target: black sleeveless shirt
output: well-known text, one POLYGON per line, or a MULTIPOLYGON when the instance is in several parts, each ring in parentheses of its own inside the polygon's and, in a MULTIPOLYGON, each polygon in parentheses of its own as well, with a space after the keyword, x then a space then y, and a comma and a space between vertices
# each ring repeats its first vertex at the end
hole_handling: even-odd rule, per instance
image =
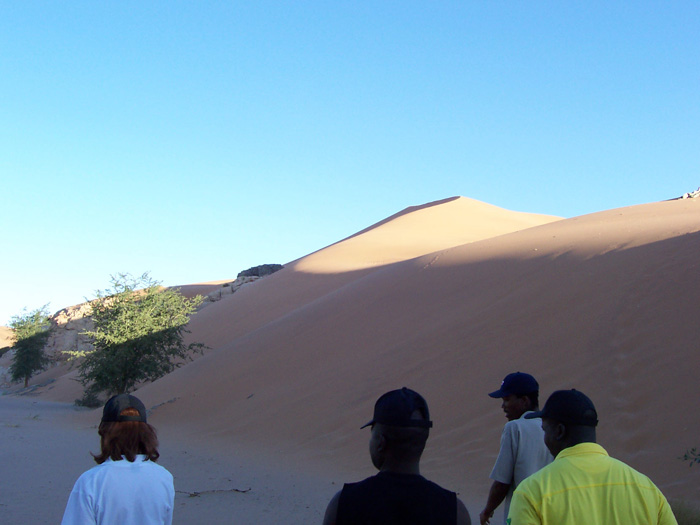
POLYGON ((336 525, 456 525, 456 494, 445 489, 421 476, 386 472, 381 473, 357 483, 345 484, 339 499, 336 525))

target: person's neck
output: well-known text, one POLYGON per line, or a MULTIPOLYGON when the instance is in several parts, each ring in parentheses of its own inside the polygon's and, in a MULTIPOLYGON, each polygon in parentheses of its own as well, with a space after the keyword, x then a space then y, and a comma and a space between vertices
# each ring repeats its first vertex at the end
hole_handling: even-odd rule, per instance
POLYGON ((581 426, 573 427, 570 432, 567 447, 569 447, 584 443, 596 443, 597 441, 596 431, 595 427, 581 426))
POLYGON ((386 461, 380 470, 380 472, 388 472, 400 474, 420 475, 419 462, 396 462, 386 461))
POLYGON ((552 453, 555 457, 562 451, 580 444, 587 443, 596 443, 595 432, 591 437, 590 433, 587 437, 575 436, 563 443, 560 448, 556 452, 556 454, 552 453))

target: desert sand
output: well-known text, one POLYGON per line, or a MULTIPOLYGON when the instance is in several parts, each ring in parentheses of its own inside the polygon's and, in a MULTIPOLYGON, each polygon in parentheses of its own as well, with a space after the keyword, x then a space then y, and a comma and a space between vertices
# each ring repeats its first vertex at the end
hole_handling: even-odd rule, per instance
MULTIPOLYGON (((498 402, 487 396, 507 373, 518 370, 532 373, 540 381, 542 402, 554 389, 578 388, 591 396, 599 411, 599 441, 611 454, 649 475, 668 497, 700 502, 700 471, 677 459, 689 448, 700 445, 700 424, 695 414, 697 396, 693 387, 699 375, 700 199, 674 200, 616 209, 569 219, 509 211, 466 198, 453 198, 407 209, 342 241, 285 265, 284 269, 205 306, 190 320, 190 338, 212 348, 201 357, 136 392, 150 410, 162 442, 162 462, 176 477, 175 523, 320 523, 328 499, 346 482, 373 474, 367 451, 368 431, 358 429, 370 418, 375 399, 385 391, 407 385, 426 396, 435 423, 422 464, 423 475, 459 493, 475 519, 485 501, 504 417, 498 402)), ((26 392, 14 385, 0 400, 0 457, 3 465, 0 510, 9 522, 56 523, 76 476, 92 465, 88 450, 96 451, 99 412, 72 406, 81 391, 73 370, 65 363, 36 376, 26 392)), ((183 287, 185 293, 208 293, 226 280, 183 287)))

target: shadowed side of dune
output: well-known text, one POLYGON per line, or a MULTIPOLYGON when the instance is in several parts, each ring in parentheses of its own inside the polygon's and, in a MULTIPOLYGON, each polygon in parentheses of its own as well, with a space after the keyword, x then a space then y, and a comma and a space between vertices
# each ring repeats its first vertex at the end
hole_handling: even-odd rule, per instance
MULTIPOLYGON (((554 389, 576 387, 588 393, 597 404, 601 419, 600 440, 613 455, 631 463, 652 477, 669 495, 691 497, 699 475, 677 459, 700 433, 687 388, 700 373, 696 353, 700 332, 695 319, 699 304, 700 208, 694 203, 675 201, 615 210, 552 223, 459 246, 362 272, 337 274, 335 286, 244 331, 203 358, 140 391, 154 402, 174 401, 159 408, 159 418, 181 428, 196 428, 200 438, 214 441, 246 443, 274 454, 297 455, 348 475, 367 473, 366 436, 357 429, 369 416, 374 399, 384 391, 404 385, 418 389, 428 398, 436 423, 425 465, 434 478, 472 492, 483 485, 498 447, 497 442, 503 420, 496 403, 486 396, 506 373, 518 369, 536 374, 545 396, 554 389)), ((250 286, 249 294, 274 291, 250 286)), ((295 278, 311 274, 288 272, 290 282, 295 278)), ((224 317, 210 320, 211 324, 231 322, 224 317)))

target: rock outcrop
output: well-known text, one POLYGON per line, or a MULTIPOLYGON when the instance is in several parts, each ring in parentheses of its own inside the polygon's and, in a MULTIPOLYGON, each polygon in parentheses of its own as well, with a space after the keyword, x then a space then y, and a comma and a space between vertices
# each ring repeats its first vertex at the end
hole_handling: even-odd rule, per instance
POLYGON ((698 189, 692 192, 686 193, 681 196, 680 199, 696 198, 700 198, 700 186, 698 189))
POLYGON ((256 266, 240 272, 237 277, 239 278, 248 277, 263 277, 271 274, 284 268, 284 266, 280 264, 264 264, 262 265, 256 266))
POLYGON ((89 316, 90 310, 90 303, 82 303, 82 304, 69 307, 63 309, 54 314, 51 318, 53 327, 52 334, 45 348, 45 352, 52 360, 60 362, 68 360, 68 355, 63 353, 65 351, 84 351, 91 350, 92 346, 88 338, 82 334, 84 331, 92 329, 92 321, 89 316))
POLYGON ((202 307, 206 306, 206 305, 220 300, 226 296, 234 293, 240 289, 240 288, 245 285, 256 281, 263 277, 257 276, 246 276, 240 277, 231 282, 222 284, 220 288, 211 292, 204 296, 204 300, 202 307))

